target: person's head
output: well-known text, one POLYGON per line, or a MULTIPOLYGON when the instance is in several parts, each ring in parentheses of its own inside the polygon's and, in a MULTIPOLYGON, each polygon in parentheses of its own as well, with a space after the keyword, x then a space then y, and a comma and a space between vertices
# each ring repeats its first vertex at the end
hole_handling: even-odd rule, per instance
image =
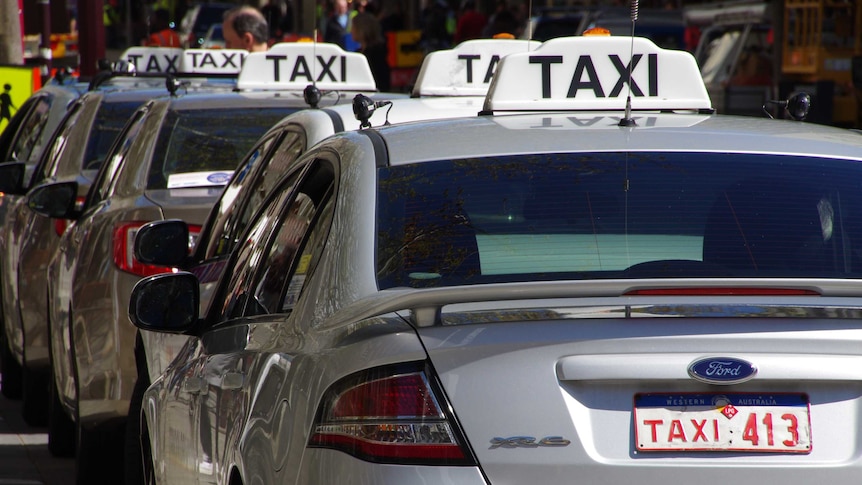
POLYGON ((267 22, 262 13, 252 6, 244 5, 230 9, 225 12, 222 25, 226 48, 237 49, 244 49, 250 52, 263 51, 268 49, 269 28, 267 22))
POLYGON ((333 15, 340 16, 338 15, 343 15, 347 13, 349 9, 347 0, 334 0, 332 4, 332 9, 333 15))
POLYGON ((363 12, 358 14, 352 19, 351 28, 351 34, 353 38, 362 48, 379 43, 383 42, 382 32, 379 20, 372 13, 363 12))
POLYGON ((168 10, 164 9, 158 9, 153 12, 151 31, 158 31, 170 28, 170 14, 168 10))

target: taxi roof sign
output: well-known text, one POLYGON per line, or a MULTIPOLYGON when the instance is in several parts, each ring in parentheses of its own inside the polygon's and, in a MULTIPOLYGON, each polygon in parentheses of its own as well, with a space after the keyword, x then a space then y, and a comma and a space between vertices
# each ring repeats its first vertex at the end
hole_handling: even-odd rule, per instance
POLYGON ((241 90, 251 89, 262 90, 301 90, 310 84, 315 84, 318 89, 326 90, 376 91, 377 87, 366 58, 363 54, 345 51, 336 44, 296 42, 275 44, 268 51, 248 53, 237 81, 237 88, 241 90))
POLYGON ((485 99, 484 112, 509 111, 594 111, 625 110, 627 96, 631 95, 631 107, 633 111, 653 110, 691 110, 712 112, 712 105, 694 57, 686 51, 662 49, 646 38, 623 36, 608 37, 565 37, 548 40, 533 52, 508 55, 501 61, 485 99), (628 82, 630 67, 632 82, 628 82))
POLYGON ((501 58, 511 53, 525 53, 533 51, 542 44, 538 40, 502 39, 479 39, 464 41, 452 49, 435 51, 427 55, 423 62, 417 77, 417 81, 412 92, 412 97, 427 96, 486 96, 492 76, 501 58))
POLYGON ((242 68, 244 60, 248 53, 245 49, 187 49, 183 52, 183 56, 181 66, 181 72, 197 74, 222 75, 238 75, 242 68))
POLYGON ((127 62, 134 67, 134 72, 141 73, 176 73, 181 72, 181 66, 184 49, 180 48, 132 46, 122 53, 119 60, 127 62))

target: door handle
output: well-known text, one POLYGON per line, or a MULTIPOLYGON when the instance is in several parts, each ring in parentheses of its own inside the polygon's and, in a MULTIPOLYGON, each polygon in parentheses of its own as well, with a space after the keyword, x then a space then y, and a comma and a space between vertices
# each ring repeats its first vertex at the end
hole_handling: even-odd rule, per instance
POLYGON ((244 376, 242 373, 234 372, 228 372, 223 375, 221 382, 221 388, 224 389, 231 390, 240 389, 244 382, 244 376))

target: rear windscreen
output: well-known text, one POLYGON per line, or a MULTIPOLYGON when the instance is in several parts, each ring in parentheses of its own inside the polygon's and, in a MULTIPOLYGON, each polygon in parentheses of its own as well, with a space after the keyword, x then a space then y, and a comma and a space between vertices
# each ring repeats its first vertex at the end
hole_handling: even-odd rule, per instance
POLYGON ((193 180, 196 173, 205 178, 211 172, 227 172, 232 173, 244 156, 264 133, 284 117, 293 112, 297 108, 253 108, 174 111, 168 114, 161 130, 154 159, 149 172, 148 189, 174 188, 186 183, 181 180, 193 180))
POLYGON ((444 286, 496 282, 567 279, 703 277, 799 277, 862 278, 862 166, 859 162, 786 156, 697 153, 577 153, 440 161, 379 169, 377 264, 380 288, 400 286, 444 286))

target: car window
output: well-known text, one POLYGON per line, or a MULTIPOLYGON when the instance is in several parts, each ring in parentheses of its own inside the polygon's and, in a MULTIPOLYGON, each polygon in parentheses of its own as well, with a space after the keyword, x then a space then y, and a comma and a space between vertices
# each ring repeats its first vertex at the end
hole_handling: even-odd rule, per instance
POLYGON ((39 143, 42 139, 42 134, 49 117, 51 105, 54 100, 51 96, 39 96, 34 99, 34 104, 27 117, 22 123, 18 132, 19 134, 12 144, 7 160, 11 160, 25 162, 35 162, 35 160, 31 160, 32 155, 36 154, 40 148, 39 143))
MULTIPOLYGON (((221 203, 224 212, 220 214, 213 231, 213 236, 209 238, 209 247, 206 248, 205 260, 226 255, 233 249, 237 237, 244 231, 249 221, 272 191, 282 175, 294 169, 290 165, 295 162, 305 147, 304 137, 301 133, 288 131, 272 155, 260 161, 260 165, 253 169, 250 177, 241 172, 236 175, 225 195, 231 197, 241 191, 244 195, 241 203, 221 203), (248 176, 247 185, 238 188, 234 182, 243 183, 248 176)), ((296 170, 294 180, 299 176, 296 170)), ((249 159, 249 164, 254 160, 249 159)))
POLYGON ((129 157, 129 152, 134 145, 134 141, 140 133, 146 119, 145 115, 147 111, 146 109, 141 109, 136 111, 122 133, 118 136, 114 150, 107 155, 108 159, 99 170, 94 183, 91 187, 86 206, 91 207, 107 197, 113 180, 117 171, 125 159, 129 157))
POLYGON ((56 130, 49 144, 40 156, 39 162, 32 176, 30 183, 32 185, 50 176, 54 173, 57 164, 62 157, 66 155, 69 144, 70 132, 76 127, 83 126, 78 120, 87 113, 86 106, 84 103, 74 103, 69 109, 56 130))
POLYGON ((142 101, 125 102, 113 102, 106 99, 100 106, 89 135, 86 149, 81 168, 85 170, 97 170, 106 157, 111 145, 142 101))
POLYGON ((263 257, 269 233, 271 229, 269 222, 278 216, 279 209, 285 204, 291 195, 290 191, 282 191, 274 196, 272 203, 263 209, 255 224, 254 223, 244 235, 241 244, 237 246, 235 258, 231 267, 235 270, 226 276, 222 282, 225 298, 215 322, 220 322, 241 316, 245 307, 248 291, 248 285, 254 273, 258 269, 263 257))
MULTIPOLYGON (((276 313, 290 310, 283 303, 293 269, 301 269, 302 273, 293 286, 293 295, 298 295, 301 288, 302 277, 310 270, 311 252, 306 258, 304 264, 300 264, 299 254, 304 254, 303 245, 308 241, 312 226, 331 196, 334 183, 334 170, 329 162, 317 161, 305 173, 296 189, 291 191, 289 182, 279 186, 279 190, 261 211, 243 238, 243 243, 238 247, 236 261, 230 266, 237 269, 229 278, 228 290, 229 294, 222 311, 222 319, 265 313, 276 313)), ((319 240, 308 249, 321 248, 319 240)))
POLYGON ((218 171, 233 171, 245 155, 264 132, 293 110, 280 108, 238 109, 172 110, 165 118, 151 165, 149 169, 147 188, 151 190, 188 186, 189 177, 194 174, 218 171))
POLYGON ((862 278, 862 195, 857 187, 862 166, 854 161, 756 154, 672 153, 580 153, 501 157, 494 159, 442 161, 379 169, 377 278, 381 288, 400 286, 443 286, 491 282, 567 279, 674 277, 789 277, 862 278))

